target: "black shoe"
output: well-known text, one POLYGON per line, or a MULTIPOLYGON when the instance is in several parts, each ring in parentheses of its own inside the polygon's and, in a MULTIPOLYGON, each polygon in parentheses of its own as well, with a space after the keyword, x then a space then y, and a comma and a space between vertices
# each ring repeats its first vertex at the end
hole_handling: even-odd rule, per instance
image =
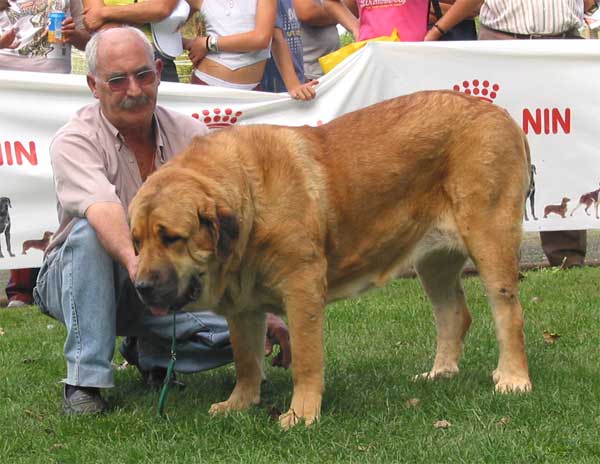
MULTIPOLYGON (((136 366, 140 374, 145 385, 149 388, 159 390, 162 386, 168 369, 160 367, 156 367, 149 370, 144 370, 139 367, 138 342, 137 337, 126 337, 123 341, 119 349, 119 350, 126 361, 131 365, 136 366)), ((175 386, 183 389, 186 385, 176 379, 175 373, 173 373, 173 377, 170 383, 171 386, 175 386)))
POLYGON ((66 415, 75 415, 98 414, 105 412, 107 408, 107 404, 101 396, 99 388, 74 386, 65 384, 63 392, 63 410, 66 415))
MULTIPOLYGON (((151 369, 147 371, 143 370, 138 367, 138 369, 146 386, 150 388, 158 390, 163 387, 167 373, 167 368, 156 367, 151 369)), ((182 382, 177 380, 175 372, 173 372, 173 375, 169 383, 170 386, 175 387, 182 389, 185 388, 185 384, 182 382)))
POLYGON ((125 360, 131 365, 137 366, 139 365, 139 361, 137 343, 137 337, 128 336, 124 338, 119 348, 119 350, 125 360))

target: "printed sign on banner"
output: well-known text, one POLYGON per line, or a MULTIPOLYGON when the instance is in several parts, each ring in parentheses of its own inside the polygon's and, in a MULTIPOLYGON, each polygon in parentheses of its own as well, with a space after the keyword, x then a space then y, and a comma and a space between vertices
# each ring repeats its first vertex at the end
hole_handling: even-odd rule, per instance
MULTIPOLYGON (((371 43, 347 59, 320 80, 315 100, 308 102, 293 101, 285 94, 270 94, 182 84, 161 83, 158 103, 204 121, 212 131, 236 125, 258 123, 314 126, 326 123, 340 115, 386 99, 420 90, 435 89, 456 90, 505 108, 527 133, 532 152, 534 187, 527 201, 525 229, 531 231, 599 228, 598 199, 600 188, 600 164, 597 153, 596 125, 600 117, 600 101, 593 76, 600 75, 600 41, 553 40, 549 41, 496 41, 428 43, 371 43)), ((57 227, 56 204, 48 151, 53 134, 81 107, 94 102, 83 76, 0 71, 0 269, 39 266, 44 240, 57 227)))

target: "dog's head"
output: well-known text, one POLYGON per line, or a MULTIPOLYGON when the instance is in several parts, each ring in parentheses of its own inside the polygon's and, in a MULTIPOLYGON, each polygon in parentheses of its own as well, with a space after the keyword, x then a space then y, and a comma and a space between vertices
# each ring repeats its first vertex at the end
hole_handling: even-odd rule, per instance
POLYGON ((6 216, 8 213, 8 208, 12 207, 10 199, 7 197, 0 197, 0 216, 6 216))
POLYGON ((211 188, 211 181, 201 179, 194 171, 178 167, 165 167, 151 176, 137 194, 129 208, 129 216, 133 243, 139 258, 135 288, 145 305, 177 311, 190 302, 197 301, 204 307, 214 307, 220 299, 224 290, 221 269, 232 253, 239 234, 239 220, 211 188))
POLYGON ((570 200, 571 199, 567 197, 563 197, 561 203, 562 205, 566 205, 570 200))

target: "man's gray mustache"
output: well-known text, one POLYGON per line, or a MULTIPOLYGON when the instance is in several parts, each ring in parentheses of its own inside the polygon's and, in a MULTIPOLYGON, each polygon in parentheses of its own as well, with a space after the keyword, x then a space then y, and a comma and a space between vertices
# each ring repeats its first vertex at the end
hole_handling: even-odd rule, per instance
POLYGON ((134 97, 127 97, 118 104, 121 109, 127 110, 135 108, 139 106, 144 106, 149 103, 150 99, 144 95, 134 97))

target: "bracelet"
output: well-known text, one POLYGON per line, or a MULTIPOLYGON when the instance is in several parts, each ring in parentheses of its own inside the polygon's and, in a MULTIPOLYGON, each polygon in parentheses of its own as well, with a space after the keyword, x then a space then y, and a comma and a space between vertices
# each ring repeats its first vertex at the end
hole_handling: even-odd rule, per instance
POLYGON ((440 32, 442 36, 446 34, 448 32, 446 31, 436 23, 432 26, 434 27, 440 32))
POLYGON ((583 12, 587 15, 590 15, 596 12, 599 8, 599 7, 598 3, 594 3, 594 5, 590 7, 587 11, 583 12))

